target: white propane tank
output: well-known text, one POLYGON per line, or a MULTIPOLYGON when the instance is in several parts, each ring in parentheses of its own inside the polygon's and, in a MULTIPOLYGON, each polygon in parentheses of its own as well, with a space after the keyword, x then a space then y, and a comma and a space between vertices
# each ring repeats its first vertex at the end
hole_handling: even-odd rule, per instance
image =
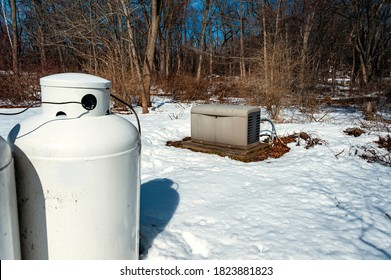
POLYGON ((140 156, 141 144, 139 132, 133 125, 122 117, 109 113, 110 81, 92 75, 75 73, 49 75, 41 79, 42 114, 29 118, 13 128, 9 135, 9 142, 13 143, 20 222, 22 259, 138 259, 139 251, 139 207, 140 185, 140 156))
POLYGON ((17 202, 15 185, 14 162, 12 156, 11 149, 6 141, 0 136, 0 259, 2 260, 21 259, 20 247, 17 202))

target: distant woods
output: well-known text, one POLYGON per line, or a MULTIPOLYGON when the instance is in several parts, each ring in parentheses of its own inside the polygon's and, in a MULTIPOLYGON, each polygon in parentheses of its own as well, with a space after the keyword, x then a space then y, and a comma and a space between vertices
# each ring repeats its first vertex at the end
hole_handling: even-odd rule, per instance
POLYGON ((158 88, 178 99, 204 99, 213 96, 221 100, 232 96, 245 98, 250 102, 266 106, 273 118, 277 117, 281 108, 289 102, 305 107, 312 106, 316 99, 314 94, 337 95, 342 85, 347 86, 349 95, 361 95, 373 91, 390 94, 391 50, 391 2, 387 0, 289 0, 272 1, 262 0, 106 0, 0 0, 0 98, 14 102, 35 98, 39 77, 52 73, 78 71, 99 75, 112 81, 115 93, 142 106, 146 114, 150 105, 150 94, 158 88))

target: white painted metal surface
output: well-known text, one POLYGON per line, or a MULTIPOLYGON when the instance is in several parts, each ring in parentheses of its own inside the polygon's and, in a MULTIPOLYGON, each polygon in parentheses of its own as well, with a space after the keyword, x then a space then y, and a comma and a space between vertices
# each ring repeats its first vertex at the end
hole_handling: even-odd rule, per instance
POLYGON ((21 259, 20 248, 19 230, 18 219, 17 204, 15 184, 14 164, 10 147, 6 141, 0 136, 0 259, 4 260, 9 259, 21 259))
POLYGON ((18 189, 18 201, 19 205, 22 255, 22 259, 138 259, 139 235, 140 152, 141 146, 139 133, 135 127, 122 117, 106 113, 109 109, 109 81, 94 76, 82 74, 60 74, 41 78, 42 92, 42 101, 62 102, 71 101, 79 101, 88 94, 95 96, 97 101, 96 107, 92 110, 86 110, 79 104, 44 104, 43 114, 30 118, 16 126, 9 134, 9 142, 14 143, 14 151, 18 189), (59 111, 65 113, 57 116, 59 111))

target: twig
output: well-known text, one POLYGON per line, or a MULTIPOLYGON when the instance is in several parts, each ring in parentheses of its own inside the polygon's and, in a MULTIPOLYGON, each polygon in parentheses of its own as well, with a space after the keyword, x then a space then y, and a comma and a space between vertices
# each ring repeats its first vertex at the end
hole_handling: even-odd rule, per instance
POLYGON ((275 134, 275 138, 282 144, 286 146, 288 145, 284 143, 277 134, 275 134))
POLYGON ((335 156, 338 160, 338 156, 342 154, 344 152, 344 148, 342 151, 336 154, 335 155, 335 156))
POLYGON ((296 146, 300 146, 300 137, 301 139, 300 135, 300 131, 297 135, 297 142, 296 146))
POLYGON ((315 122, 321 122, 323 118, 325 118, 329 113, 330 112, 326 112, 321 118, 317 120, 314 116, 312 116, 315 122))

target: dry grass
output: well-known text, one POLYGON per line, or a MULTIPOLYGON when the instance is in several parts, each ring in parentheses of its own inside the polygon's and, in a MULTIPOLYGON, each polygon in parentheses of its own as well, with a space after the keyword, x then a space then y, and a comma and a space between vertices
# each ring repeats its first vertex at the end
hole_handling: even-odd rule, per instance
POLYGON ((0 85, 1 83, 0 92, 0 100, 7 105, 15 105, 27 103, 39 100, 39 78, 41 77, 35 74, 24 73, 20 75, 15 75, 11 73, 0 73, 0 85))
POLYGON ((181 101, 208 100, 210 95, 208 90, 210 85, 209 80, 204 80, 198 83, 195 77, 188 75, 181 75, 179 76, 171 77, 165 81, 163 81, 160 85, 164 92, 169 95, 173 97, 174 100, 181 101))
POLYGON ((159 84, 159 85, 166 94, 172 97, 176 100, 184 102, 189 101, 197 101, 195 100, 207 101, 212 98, 222 103, 230 103, 233 98, 239 98, 245 100, 246 103, 259 105, 260 88, 261 86, 259 77, 255 76, 256 75, 250 77, 241 79, 237 77, 220 77, 206 78, 198 83, 195 78, 195 77, 187 75, 178 75, 180 76, 173 77, 159 84))

